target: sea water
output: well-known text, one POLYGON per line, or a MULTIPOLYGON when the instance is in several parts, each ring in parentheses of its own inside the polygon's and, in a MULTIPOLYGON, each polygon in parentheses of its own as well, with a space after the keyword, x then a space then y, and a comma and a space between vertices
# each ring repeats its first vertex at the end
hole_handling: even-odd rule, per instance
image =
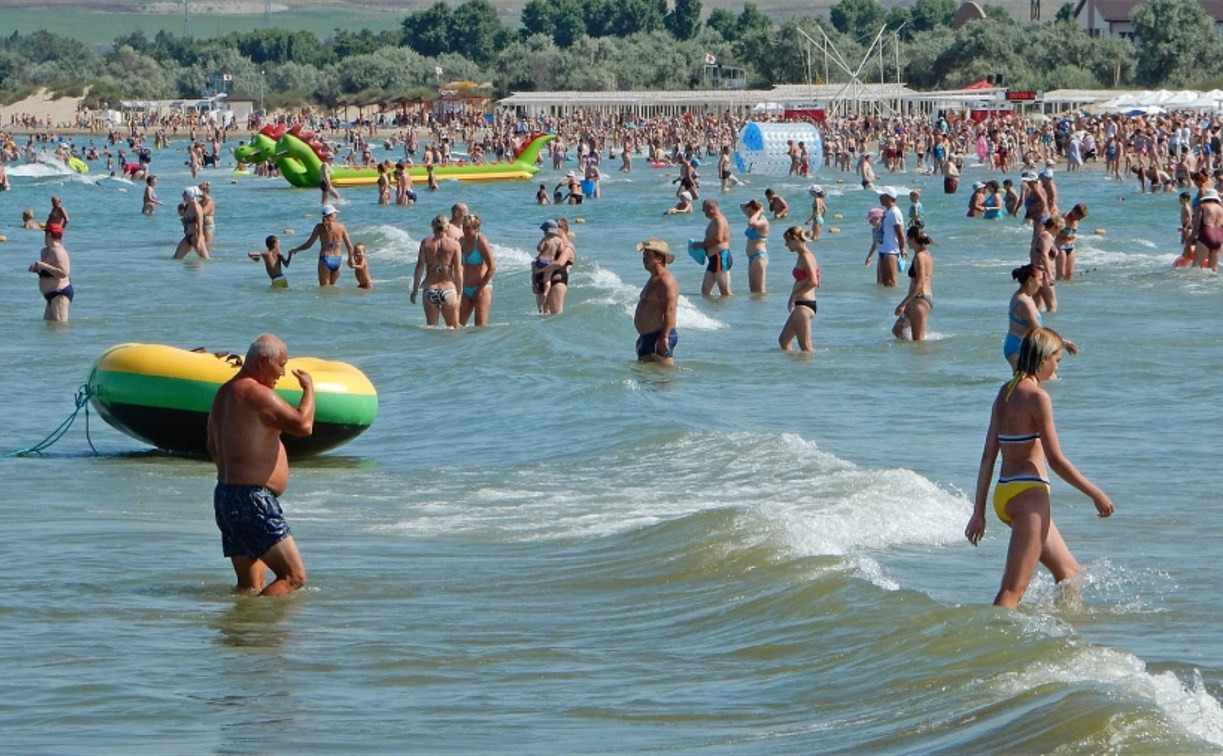
MULTIPOLYGON (((671 170, 610 171, 601 198, 576 207, 536 207, 535 188, 561 180, 549 167, 532 182, 443 186, 411 208, 377 206, 375 188, 344 188, 339 217, 368 248, 375 290, 359 291, 348 268, 335 289, 317 287, 313 249, 294 258, 288 290, 270 290, 263 267, 245 256, 273 232, 287 248, 303 242, 318 219, 319 194, 273 180, 209 170, 218 209, 214 260, 171 260, 181 229, 172 207, 190 180, 178 141, 153 157, 164 208, 142 217, 141 189, 35 166, 10 166, 14 190, 0 194, 5 393, 0 409, 0 450, 32 446, 66 418, 94 360, 112 344, 134 341, 242 352, 261 331, 283 336, 293 353, 347 361, 362 369, 379 389, 379 415, 371 430, 335 452, 295 463, 283 504, 310 573, 306 591, 278 601, 236 597, 211 512, 212 465, 158 453, 81 412, 66 436, 40 456, 2 459, 4 528, 0 529, 0 733, 11 752, 554 752, 1073 751, 1216 752, 1223 748, 1221 600, 1214 562, 1223 540, 1212 464, 1221 445, 1219 320, 1223 281, 1200 270, 1173 271, 1179 217, 1175 194, 1144 195, 1095 171, 1058 175, 1062 207, 1085 201, 1075 280, 1057 284, 1060 310, 1044 319, 1081 347, 1048 386, 1066 455, 1114 500, 1116 515, 1101 521, 1085 496, 1054 480, 1055 520, 1084 568, 1078 597, 1061 593, 1042 570, 1017 612, 992 609, 1009 533, 991 514, 979 549, 963 539, 991 400, 1009 372, 1001 353, 1013 267, 1026 262, 1030 231, 1015 220, 966 219, 967 191, 945 197, 939 179, 910 172, 883 177, 901 193, 922 186, 935 266, 929 341, 894 342, 892 312, 905 290, 878 288, 863 261, 871 238, 863 216, 877 198, 825 168, 830 227, 813 246, 824 272, 812 356, 778 350, 794 260, 772 223, 767 296, 748 295, 739 204, 771 187, 791 202, 793 223, 808 215, 807 180, 757 178, 725 195, 706 183, 728 212, 736 256, 732 299, 701 298, 701 270, 681 250, 706 224, 699 214, 663 217, 674 193, 671 170), (461 199, 482 217, 498 263, 489 328, 431 329, 408 299, 417 251, 431 218, 461 199), (681 294, 674 370, 636 364, 632 312, 646 275, 633 243, 653 235, 671 241, 681 294), (25 206, 42 218, 54 193, 65 201, 75 298, 68 327, 46 326, 33 274, 42 234, 15 227, 25 206), (540 221, 559 215, 572 220, 578 254, 563 315, 539 316, 528 282, 540 221)), ((970 165, 964 184, 987 175, 970 165)))

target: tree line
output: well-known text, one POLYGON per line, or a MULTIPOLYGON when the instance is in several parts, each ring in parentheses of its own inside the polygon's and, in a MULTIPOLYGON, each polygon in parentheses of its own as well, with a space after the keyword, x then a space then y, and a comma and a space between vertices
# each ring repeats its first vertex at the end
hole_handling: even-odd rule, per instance
POLYGON ((844 83, 850 76, 827 61, 823 48, 808 41, 827 38, 852 68, 866 55, 881 28, 885 28, 883 52, 865 66, 865 80, 903 81, 917 89, 959 88, 992 73, 1002 73, 1007 86, 1023 89, 1139 87, 1214 88, 1223 69, 1223 41, 1218 26, 1195 0, 1149 0, 1133 10, 1134 40, 1090 37, 1075 24, 1072 4, 1063 5, 1051 21, 1017 23, 1005 10, 985 5, 986 18, 951 29, 958 0, 918 0, 910 7, 885 8, 876 0, 840 0, 827 15, 774 20, 747 1, 738 13, 719 7, 704 15, 700 0, 527 0, 517 29, 502 22, 489 0, 467 0, 453 7, 443 2, 407 15, 397 29, 337 31, 322 42, 311 32, 271 28, 198 39, 161 31, 151 39, 139 30, 119 37, 104 52, 46 31, 0 39, 0 100, 13 101, 42 86, 72 97, 89 89, 88 104, 95 107, 106 101, 200 97, 225 73, 230 89, 261 97, 268 109, 306 104, 340 105, 435 95, 440 84, 456 80, 492 83, 496 95, 533 90, 693 89, 705 87, 708 55, 719 65, 742 68, 752 86, 809 82, 844 83))

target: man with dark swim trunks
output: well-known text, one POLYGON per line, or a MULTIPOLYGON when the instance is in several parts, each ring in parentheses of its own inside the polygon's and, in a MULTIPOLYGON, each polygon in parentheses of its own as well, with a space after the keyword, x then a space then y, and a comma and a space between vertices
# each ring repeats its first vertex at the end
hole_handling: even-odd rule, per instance
POLYGON ((639 243, 635 246, 642 254, 643 267, 652 274, 641 293, 634 317, 634 324, 639 336, 636 347, 639 362, 651 362, 663 365, 673 365, 673 351, 678 339, 676 328, 677 308, 679 295, 677 282, 666 266, 674 261, 675 257, 667 243, 661 239, 653 238, 639 243))
POLYGON ((690 243, 694 249, 703 249, 707 257, 706 270, 702 282, 701 291, 703 296, 710 296, 715 285, 722 296, 732 296, 729 270, 734 265, 729 243, 729 225, 716 200, 706 199, 702 205, 702 211, 709 220, 703 241, 690 243))
POLYGON ((238 373, 219 389, 213 401, 207 423, 207 449, 218 471, 214 497, 214 517, 222 535, 223 554, 231 560, 237 579, 236 590, 254 592, 262 596, 285 595, 306 585, 306 569, 277 499, 288 485, 289 469, 281 433, 304 437, 312 434, 315 410, 313 382, 309 372, 293 370, 303 394, 295 409, 272 389, 285 373, 288 354, 286 345, 273 334, 262 334, 251 345, 238 373), (274 581, 265 585, 266 571, 270 568, 276 576, 274 581))

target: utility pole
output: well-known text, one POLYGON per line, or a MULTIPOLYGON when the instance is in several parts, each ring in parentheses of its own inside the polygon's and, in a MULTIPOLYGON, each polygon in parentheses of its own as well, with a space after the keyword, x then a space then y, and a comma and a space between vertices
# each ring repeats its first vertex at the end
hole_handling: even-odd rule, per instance
POLYGON ((183 0, 184 14, 184 26, 183 35, 185 38, 190 36, 189 7, 189 0, 183 0))

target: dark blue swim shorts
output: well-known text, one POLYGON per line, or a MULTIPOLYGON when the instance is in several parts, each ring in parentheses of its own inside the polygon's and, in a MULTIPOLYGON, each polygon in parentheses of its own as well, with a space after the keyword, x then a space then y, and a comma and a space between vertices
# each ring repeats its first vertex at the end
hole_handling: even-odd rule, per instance
POLYGON ((291 534, 276 496, 268 488, 261 486, 218 484, 214 491, 214 511, 216 523, 221 532, 224 557, 245 556, 257 560, 275 545, 291 534))

